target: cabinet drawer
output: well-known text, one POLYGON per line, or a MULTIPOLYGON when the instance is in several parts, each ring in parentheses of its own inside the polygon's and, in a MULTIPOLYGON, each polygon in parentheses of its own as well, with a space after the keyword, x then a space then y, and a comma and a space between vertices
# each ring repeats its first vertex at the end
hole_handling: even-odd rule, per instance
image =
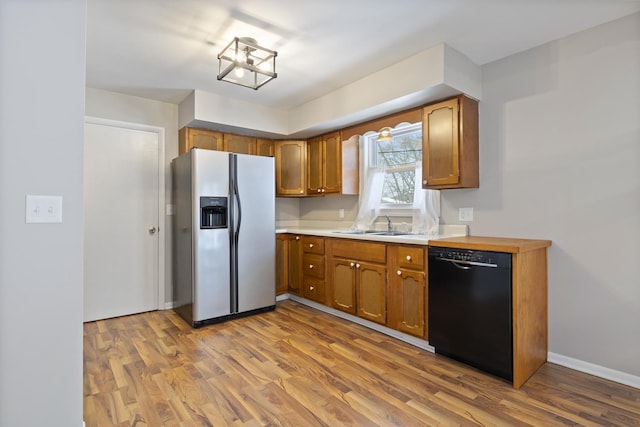
POLYGON ((334 257, 338 257, 380 263, 384 264, 386 261, 386 245, 382 243, 373 243, 361 241, 341 239, 331 240, 331 250, 334 257))
POLYGON ((303 288, 302 292, 304 297, 315 301, 320 303, 325 304, 325 285, 324 281, 308 277, 305 277, 303 281, 303 288))
POLYGON ((303 256, 303 274, 306 275, 311 276, 322 279, 324 278, 325 265, 325 261, 324 256, 321 255, 305 253, 303 256))
POLYGON ((307 253, 324 254, 325 248, 325 244, 324 239, 320 237, 316 237, 304 236, 302 239, 303 252, 307 253))
POLYGON ((424 248, 415 246, 396 246, 397 265, 400 267, 418 270, 424 270, 424 248))

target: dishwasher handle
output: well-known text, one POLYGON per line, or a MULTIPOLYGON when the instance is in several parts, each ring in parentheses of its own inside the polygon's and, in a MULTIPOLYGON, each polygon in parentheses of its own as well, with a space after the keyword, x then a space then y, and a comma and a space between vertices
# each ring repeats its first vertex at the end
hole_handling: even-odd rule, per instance
POLYGON ((436 260, 449 262, 453 263, 457 267, 466 270, 470 269, 472 267, 463 267, 460 265, 469 266, 488 267, 497 269, 498 265, 493 263, 485 263, 472 261, 458 260, 444 258, 440 257, 436 257, 436 260))

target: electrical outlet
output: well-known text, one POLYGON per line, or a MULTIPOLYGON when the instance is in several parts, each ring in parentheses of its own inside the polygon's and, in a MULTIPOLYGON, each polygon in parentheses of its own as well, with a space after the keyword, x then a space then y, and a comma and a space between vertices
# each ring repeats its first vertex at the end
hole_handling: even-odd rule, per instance
POLYGON ((460 208, 459 211, 459 219, 460 221, 469 222, 473 221, 473 208, 460 208))
POLYGON ((338 215, 340 219, 344 218, 345 213, 344 210, 345 209, 339 209, 338 215))
POLYGON ((26 210, 25 223, 62 223, 62 196, 49 196, 27 195, 26 198, 26 210))

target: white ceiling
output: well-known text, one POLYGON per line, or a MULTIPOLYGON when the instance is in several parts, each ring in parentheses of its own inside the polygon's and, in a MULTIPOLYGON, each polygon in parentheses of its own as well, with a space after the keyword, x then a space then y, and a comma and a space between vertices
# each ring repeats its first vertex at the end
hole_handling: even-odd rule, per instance
POLYGON ((481 65, 626 15, 640 11, 640 0, 88 0, 87 45, 87 86, 178 104, 193 88, 256 104, 287 110, 307 102, 440 43, 445 43, 481 65), (278 51, 277 78, 256 91, 216 80, 218 65, 216 56, 234 36, 255 38, 261 46, 278 51))

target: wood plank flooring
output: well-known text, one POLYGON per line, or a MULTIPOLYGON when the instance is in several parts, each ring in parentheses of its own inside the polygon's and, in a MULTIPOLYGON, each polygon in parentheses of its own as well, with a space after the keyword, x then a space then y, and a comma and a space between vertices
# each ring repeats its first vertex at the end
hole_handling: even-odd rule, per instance
POLYGON ((124 426, 381 426, 479 425, 490 426, 521 425, 640 426, 640 390, 547 363, 519 390, 514 390, 507 382, 361 326, 329 315, 290 300, 279 303, 275 311, 196 329, 190 327, 172 311, 158 311, 84 324, 84 417, 87 427, 124 426))

